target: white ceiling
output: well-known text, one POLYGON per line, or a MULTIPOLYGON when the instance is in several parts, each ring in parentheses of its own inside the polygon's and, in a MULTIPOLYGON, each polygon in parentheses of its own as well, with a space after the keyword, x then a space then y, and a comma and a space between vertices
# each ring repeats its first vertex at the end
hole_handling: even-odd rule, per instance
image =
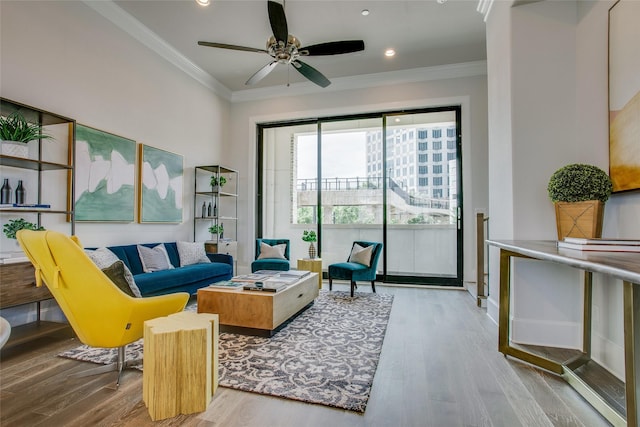
MULTIPOLYGON (((441 4, 434 0, 286 0, 285 8, 289 32, 301 40, 302 46, 340 40, 362 39, 365 43, 365 51, 343 55, 304 58, 305 62, 317 69, 330 79, 486 60, 485 27, 482 14, 477 11, 478 0, 449 0, 441 4), (392 58, 384 57, 384 51, 391 47, 398 53, 392 58), (361 14, 363 8, 371 11, 367 17, 361 14)), ((193 0, 156 1, 152 0, 115 0, 115 4, 142 24, 165 42, 232 92, 253 88, 260 88, 308 81, 290 66, 279 64, 275 70, 256 85, 248 87, 244 82, 255 72, 272 60, 266 53, 247 52, 197 46, 199 40, 239 45, 264 49, 271 32, 267 12, 267 0, 211 0, 210 6, 202 7, 193 0)))

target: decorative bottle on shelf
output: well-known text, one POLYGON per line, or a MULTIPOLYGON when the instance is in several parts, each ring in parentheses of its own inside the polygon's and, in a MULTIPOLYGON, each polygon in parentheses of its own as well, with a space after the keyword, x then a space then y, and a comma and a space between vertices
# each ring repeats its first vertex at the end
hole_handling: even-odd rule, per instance
POLYGON ((220 224, 219 233, 219 238, 221 241, 224 237, 224 227, 223 223, 220 224))
POLYGON ((202 208, 201 211, 201 217, 204 218, 206 217, 206 202, 203 202, 202 208))
POLYGON ((214 202, 213 212, 213 216, 216 217, 218 216, 217 204, 218 203, 214 202))
POLYGON ((212 216, 212 207, 210 202, 209 202, 207 210, 207 216, 210 217, 212 216))
POLYGON ((25 202, 25 191, 23 185, 23 181, 19 179, 18 184, 18 185, 15 191, 15 203, 20 204, 24 204, 25 202))
POLYGON ((1 190, 0 203, 3 204, 7 204, 11 203, 12 190, 8 180, 9 179, 5 178, 1 190))

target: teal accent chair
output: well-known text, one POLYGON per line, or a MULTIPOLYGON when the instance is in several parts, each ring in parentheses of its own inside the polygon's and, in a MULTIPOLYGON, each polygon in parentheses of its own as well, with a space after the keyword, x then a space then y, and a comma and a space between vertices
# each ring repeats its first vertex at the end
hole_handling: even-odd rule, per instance
POLYGON ((263 239, 259 238, 256 240, 255 261, 253 261, 251 265, 252 273, 261 270, 269 270, 286 271, 290 269, 290 239, 263 239), (285 255, 284 253, 286 259, 268 258, 258 259, 260 252, 260 244, 263 242, 271 246, 282 244, 286 244, 285 255))
POLYGON ((355 262, 347 262, 328 265, 329 290, 332 291, 332 279, 349 280, 351 284, 351 296, 354 297, 354 291, 357 287, 356 281, 370 281, 374 293, 376 292, 375 287, 377 264, 382 251, 383 245, 382 243, 362 241, 355 241, 353 245, 357 244, 363 247, 374 246, 371 257, 371 262, 369 267, 355 262))

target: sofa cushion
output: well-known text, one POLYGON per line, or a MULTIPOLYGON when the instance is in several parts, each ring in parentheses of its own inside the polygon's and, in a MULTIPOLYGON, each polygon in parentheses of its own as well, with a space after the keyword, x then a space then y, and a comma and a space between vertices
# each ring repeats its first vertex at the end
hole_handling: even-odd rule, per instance
POLYGON ((151 248, 141 245, 137 245, 137 249, 139 254, 142 265, 143 271, 147 273, 165 270, 173 269, 174 267, 171 263, 167 252, 163 243, 151 248))
POLYGON ((219 277, 230 277, 232 273, 232 265, 221 263, 195 264, 183 267, 167 270, 158 271, 151 273, 145 273, 133 276, 143 295, 155 295, 163 292, 163 290, 178 287, 188 287, 189 285, 197 282, 210 280, 209 284, 219 281, 219 277))
POLYGON ((267 259, 261 259, 253 261, 251 265, 252 273, 260 270, 269 270, 286 271, 290 269, 290 265, 289 260, 283 259, 269 258, 267 259))
POLYGON ((358 243, 354 243, 348 262, 351 262, 361 264, 369 268, 371 264, 371 258, 374 245, 372 245, 365 247, 360 246, 358 243))
POLYGON ((180 261, 180 266, 186 266, 194 264, 203 263, 210 263, 210 261, 206 254, 203 242, 176 242, 178 252, 180 261))
POLYGON ((286 244, 279 244, 272 246, 260 241, 260 254, 257 259, 286 259, 285 256, 286 244))
POLYGON ((103 273, 121 290, 126 294, 132 297, 136 297, 129 284, 125 275, 125 271, 126 267, 122 261, 118 259, 111 265, 107 267, 102 269, 103 273))
MULTIPOLYGON (((91 250, 85 249, 84 251, 97 266, 104 271, 104 269, 112 266, 117 261, 121 261, 119 258, 114 252, 107 248, 97 248, 99 249, 91 250)), ((127 266, 123 262, 123 275, 132 293, 137 297, 141 297, 141 293, 136 285, 133 275, 127 266)))

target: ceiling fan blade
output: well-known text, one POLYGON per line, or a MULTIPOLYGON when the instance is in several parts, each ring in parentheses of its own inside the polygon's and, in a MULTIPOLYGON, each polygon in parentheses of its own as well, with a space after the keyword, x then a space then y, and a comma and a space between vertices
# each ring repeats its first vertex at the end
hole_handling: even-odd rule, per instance
POLYGON ((246 85, 252 85, 259 82, 261 80, 269 74, 275 67, 278 63, 278 61, 272 61, 259 70, 252 76, 250 78, 245 84, 246 85))
POLYGON ((298 72, 314 83, 324 88, 330 85, 331 83, 324 75, 314 68, 307 64, 299 60, 296 60, 291 63, 298 72))
POLYGON ((351 53, 361 51, 365 48, 363 40, 349 40, 347 41, 339 41, 323 43, 304 47, 299 49, 300 55, 307 56, 314 56, 331 55, 351 53))
POLYGON ((268 12, 270 24, 274 35, 277 41, 280 41, 286 44, 288 39, 288 30, 286 18, 283 5, 274 1, 269 0, 268 3, 268 12))
POLYGON ((221 48, 242 51, 255 52, 264 53, 268 53, 267 50, 241 46, 227 44, 210 42, 202 41, 198 41, 198 45, 210 47, 221 48))

